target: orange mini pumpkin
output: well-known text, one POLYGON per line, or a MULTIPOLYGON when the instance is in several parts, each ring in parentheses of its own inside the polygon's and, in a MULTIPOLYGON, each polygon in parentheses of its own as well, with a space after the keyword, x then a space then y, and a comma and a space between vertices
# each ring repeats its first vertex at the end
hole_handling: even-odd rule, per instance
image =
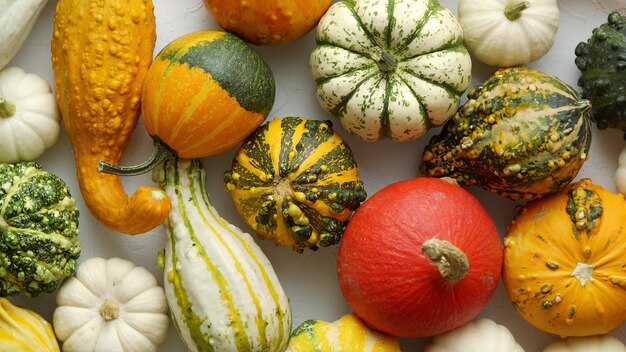
POLYGON ((586 179, 569 186, 562 192, 533 201, 519 208, 516 217, 509 226, 505 242, 503 281, 514 307, 526 320, 539 329, 562 336, 586 336, 606 333, 621 324, 626 318, 626 309, 623 304, 626 300, 626 201, 623 196, 612 193, 586 179))
POLYGON ((313 29, 332 3, 332 0, 311 0, 307 1, 297 0, 248 0, 244 1, 222 0, 204 0, 206 6, 220 26, 226 30, 236 34, 252 44, 261 45, 272 45, 281 44, 293 41, 303 36, 313 29))

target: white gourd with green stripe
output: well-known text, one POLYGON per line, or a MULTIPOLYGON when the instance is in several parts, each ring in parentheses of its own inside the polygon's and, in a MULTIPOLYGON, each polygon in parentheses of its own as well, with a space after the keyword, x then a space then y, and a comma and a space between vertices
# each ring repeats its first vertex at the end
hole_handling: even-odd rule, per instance
POLYGON ((164 224, 167 236, 166 247, 159 260, 164 269, 164 287, 174 323, 182 339, 190 351, 249 352, 257 351, 262 352, 282 351, 288 342, 291 326, 291 313, 288 299, 268 259, 250 236, 221 217, 212 205, 205 189, 205 174, 200 162, 195 159, 181 159, 170 157, 152 175, 171 199, 173 208, 164 224))
POLYGON ((443 7, 435 0, 344 0, 334 4, 320 20, 317 31, 317 45, 310 57, 310 68, 317 85, 317 97, 323 108, 338 118, 346 130, 366 141, 375 141, 386 136, 399 142, 418 138, 426 133, 429 128, 443 124, 455 113, 459 105, 461 95, 471 83, 471 59, 463 43, 462 29, 451 11, 443 7))

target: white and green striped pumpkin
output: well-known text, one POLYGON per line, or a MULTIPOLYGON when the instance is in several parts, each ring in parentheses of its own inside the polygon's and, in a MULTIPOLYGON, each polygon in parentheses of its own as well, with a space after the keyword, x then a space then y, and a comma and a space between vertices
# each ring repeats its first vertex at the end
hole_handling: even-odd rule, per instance
POLYGON ((249 234, 230 224, 217 213, 205 190, 205 175, 201 163, 195 159, 180 159, 170 156, 159 169, 155 169, 154 176, 171 200, 173 208, 164 224, 167 236, 166 247, 159 257, 159 263, 164 268, 164 288, 174 324, 189 351, 252 352, 265 352, 282 351, 288 342, 291 326, 291 312, 288 300, 269 261, 249 234))
POLYGON ((317 45, 310 57, 310 68, 317 85, 317 97, 323 108, 339 119, 346 130, 366 141, 376 141, 386 136, 396 141, 405 141, 418 138, 426 133, 430 127, 442 125, 456 112, 460 102, 460 97, 471 82, 471 58, 463 44, 463 33, 459 23, 451 11, 441 6, 437 0, 343 0, 334 4, 320 20, 317 31, 317 45))

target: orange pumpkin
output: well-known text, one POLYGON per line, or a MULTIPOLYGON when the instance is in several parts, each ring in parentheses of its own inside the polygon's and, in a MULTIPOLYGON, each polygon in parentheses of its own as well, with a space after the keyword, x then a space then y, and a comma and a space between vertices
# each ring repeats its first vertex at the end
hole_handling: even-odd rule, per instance
POLYGON ((586 336, 606 333, 621 324, 626 318, 626 262, 626 201, 623 196, 612 193, 584 178, 560 193, 533 201, 519 208, 504 240, 505 250, 503 280, 511 301, 518 312, 529 322, 541 330, 562 336, 586 336))
POLYGON ((238 35, 248 42, 258 45, 275 45, 293 41, 303 36, 316 26, 321 17, 332 4, 332 0, 248 0, 244 1, 222 0, 204 0, 205 4, 214 17, 218 24, 228 31, 238 35))

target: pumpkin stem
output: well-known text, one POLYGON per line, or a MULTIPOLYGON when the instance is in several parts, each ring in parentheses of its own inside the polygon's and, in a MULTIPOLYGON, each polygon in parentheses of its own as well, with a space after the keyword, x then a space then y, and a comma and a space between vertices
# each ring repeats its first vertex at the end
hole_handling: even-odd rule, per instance
POLYGON ((381 57, 377 62, 377 64, 381 72, 386 73, 391 73, 396 69, 397 65, 397 60, 391 55, 386 52, 382 51, 381 57))
POLYGON ((505 9, 504 14, 507 19, 511 21, 514 21, 521 17, 523 9, 524 10, 525 10, 530 7, 530 3, 528 1, 524 1, 520 3, 514 3, 516 2, 510 3, 508 4, 505 9))
POLYGON ((104 161, 99 161, 98 166, 99 171, 105 173, 120 176, 134 176, 146 173, 153 169, 169 155, 175 154, 176 153, 164 143, 157 138, 154 138, 154 143, 155 149, 152 155, 145 161, 139 164, 131 166, 126 166, 114 165, 104 161))
POLYGON ((117 319, 119 316, 119 307, 116 303, 109 300, 110 299, 105 299, 103 303, 99 309, 99 312, 103 319, 108 322, 117 319))
POLYGON ((582 110, 582 112, 584 112, 590 109, 592 106, 590 101, 586 99, 579 100, 581 101, 576 102, 576 108, 582 110))
POLYGON ((469 262, 466 254, 457 247, 447 241, 434 238, 424 242, 422 246, 422 253, 425 254, 438 269, 442 277, 452 283, 461 280, 467 273, 469 269, 469 262))
POLYGON ((5 99, 4 97, 0 97, 0 118, 7 118, 11 117, 15 114, 16 110, 16 105, 6 100, 5 99))

